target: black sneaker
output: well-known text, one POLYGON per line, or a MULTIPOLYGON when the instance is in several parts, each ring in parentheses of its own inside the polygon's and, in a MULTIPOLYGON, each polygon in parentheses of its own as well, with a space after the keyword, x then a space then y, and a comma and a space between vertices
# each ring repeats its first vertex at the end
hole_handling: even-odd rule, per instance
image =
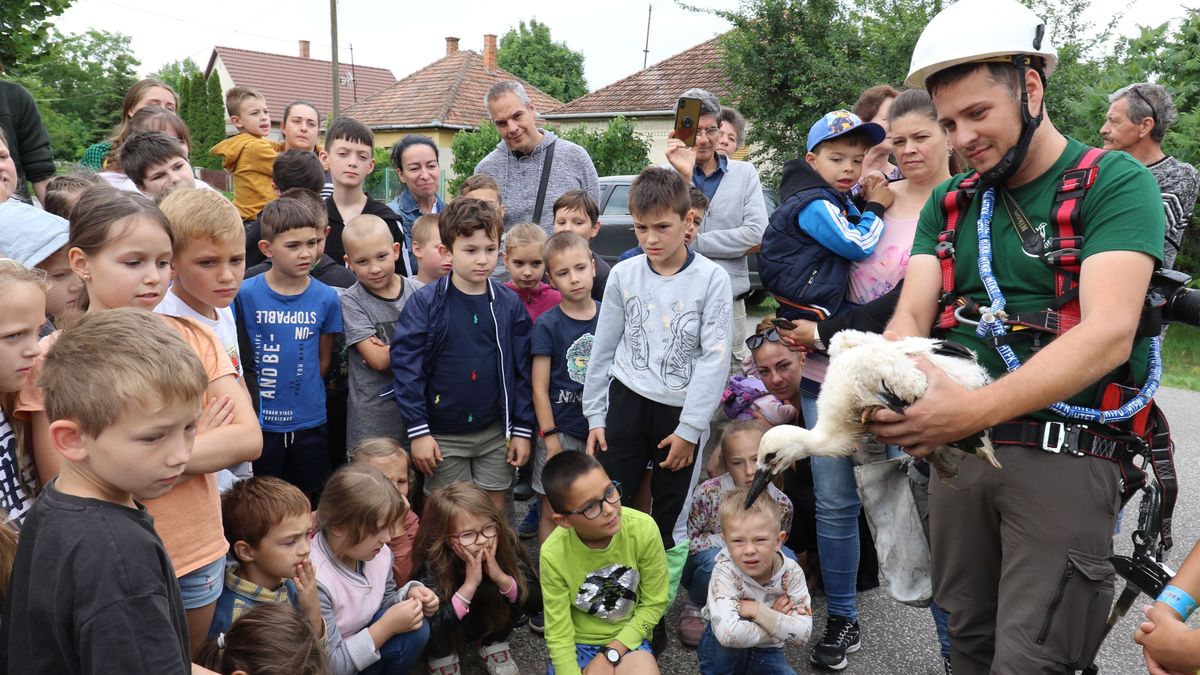
POLYGON ((531 484, 532 477, 531 468, 527 466, 518 469, 517 481, 513 489, 513 495, 515 500, 520 501, 527 501, 532 498, 534 493, 531 484))
POLYGON ((529 629, 535 633, 540 634, 544 634, 544 612, 538 612, 529 616, 529 629))
POLYGON ((953 675, 952 665, 951 661, 951 657, 947 655, 943 655, 942 657, 945 675, 953 675))
POLYGON ((827 621, 826 630, 824 636, 814 649, 810 658, 812 664, 818 668, 835 671, 844 669, 847 664, 846 654, 858 651, 861 645, 860 640, 860 632, 858 623, 839 616, 830 616, 827 621))

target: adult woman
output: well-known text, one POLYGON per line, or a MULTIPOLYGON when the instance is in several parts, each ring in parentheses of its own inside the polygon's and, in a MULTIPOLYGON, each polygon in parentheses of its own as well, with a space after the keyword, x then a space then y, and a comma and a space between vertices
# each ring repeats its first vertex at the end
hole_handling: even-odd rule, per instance
POLYGON ((178 96, 174 89, 164 81, 154 78, 146 78, 134 84, 123 99, 121 122, 111 138, 94 144, 86 149, 80 161, 81 164, 97 172, 102 170, 106 162, 112 157, 113 141, 128 134, 127 128, 133 115, 143 108, 150 106, 157 106, 175 113, 178 107, 178 96))
POLYGON ((410 258, 410 269, 417 269, 416 257, 412 255, 412 226, 421 215, 441 212, 446 206, 438 194, 440 183, 440 169, 437 146, 431 138, 421 135, 408 135, 393 147, 391 159, 398 176, 407 189, 387 205, 400 217, 405 240, 405 248, 410 258))
MULTIPOLYGON (((889 111, 899 92, 891 86, 885 84, 872 87, 863 92, 850 111, 866 122, 874 122, 884 127, 885 131, 889 131, 889 111)), ((870 148, 863 160, 862 176, 866 176, 875 171, 879 171, 889 178, 894 178, 900 175, 898 168, 890 163, 889 157, 893 150, 890 138, 886 135, 884 141, 870 148)))
MULTIPOLYGON (((289 104, 284 111, 281 129, 282 141, 275 142, 276 150, 280 153, 291 150, 298 150, 320 154, 321 150, 318 140, 320 132, 320 116, 315 106, 307 101, 297 100, 289 104)), ((325 170, 325 183, 320 193, 323 199, 330 197, 334 188, 327 164, 323 162, 325 170)))

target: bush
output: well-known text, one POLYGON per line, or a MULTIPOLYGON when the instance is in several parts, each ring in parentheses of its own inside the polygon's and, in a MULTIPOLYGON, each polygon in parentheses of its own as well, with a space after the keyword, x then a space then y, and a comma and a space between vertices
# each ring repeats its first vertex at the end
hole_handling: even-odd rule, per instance
POLYGON ((447 183, 448 193, 453 196, 457 195, 459 185, 474 173, 476 165, 501 142, 500 136, 494 125, 489 122, 483 122, 477 131, 461 131, 455 135, 451 148, 454 157, 451 167, 455 177, 447 183))

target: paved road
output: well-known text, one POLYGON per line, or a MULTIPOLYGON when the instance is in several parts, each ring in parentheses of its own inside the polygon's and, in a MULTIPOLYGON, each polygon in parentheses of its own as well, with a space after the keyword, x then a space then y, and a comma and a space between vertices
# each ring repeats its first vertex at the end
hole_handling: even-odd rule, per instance
MULTIPOLYGON (((895 602, 881 588, 859 594, 860 623, 863 631, 862 650, 850 656, 850 665, 842 672, 848 675, 940 675, 942 671, 933 623, 928 610, 907 607, 895 602)), ((1163 389, 1157 399, 1169 415, 1177 445, 1177 460, 1181 486, 1175 517, 1175 548, 1170 560, 1177 565, 1200 537, 1200 501, 1195 498, 1196 486, 1200 484, 1200 414, 1200 393, 1174 389, 1163 389)), ((1115 629, 1103 647, 1098 660, 1103 673, 1126 675, 1145 672, 1140 653, 1132 639, 1143 597, 1132 612, 1115 629)), ((680 599, 667 615, 672 644, 659 660, 663 673, 673 675, 698 672, 696 650, 680 645, 675 634, 682 603, 680 599)), ((544 639, 521 627, 513 635, 511 643, 523 673, 545 673, 546 657, 544 639)), ((807 665, 811 645, 802 648, 788 647, 789 662, 801 673, 820 672, 807 665)), ((823 630, 825 618, 823 596, 814 599, 816 633, 823 630)), ((1128 552, 1130 522, 1115 539, 1117 550, 1128 552)), ((477 659, 464 659, 464 673, 479 674, 485 673, 477 659)), ((518 515, 523 515, 526 506, 518 504, 518 515)), ((534 557, 537 553, 535 544, 530 547, 534 557)))

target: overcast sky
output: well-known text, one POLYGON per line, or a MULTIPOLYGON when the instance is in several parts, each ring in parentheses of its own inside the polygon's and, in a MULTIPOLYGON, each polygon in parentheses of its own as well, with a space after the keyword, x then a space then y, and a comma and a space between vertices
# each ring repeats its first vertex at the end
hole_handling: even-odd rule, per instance
MULTIPOLYGON (((354 63, 387 68, 399 79, 445 55, 445 36, 460 37, 460 48, 481 51, 484 33, 502 35, 520 21, 534 17, 550 26, 553 37, 584 53, 587 83, 594 91, 642 68, 648 3, 643 0, 528 0, 524 3, 502 3, 491 0, 452 0, 437 2, 342 0, 338 9, 340 59, 350 61, 352 43, 354 63)), ((299 39, 311 40, 313 58, 329 59, 331 53, 329 0, 206 0, 202 2, 164 2, 160 0, 78 0, 56 22, 62 32, 77 33, 93 28, 131 35, 134 54, 142 61, 141 74, 148 74, 166 63, 190 57, 203 69, 214 45, 296 55, 299 39)), ((649 61, 650 65, 729 29, 729 23, 711 14, 687 11, 666 0, 655 0, 650 30, 649 61)), ((1184 14, 1180 0, 1095 0, 1087 18, 1100 22, 1124 10, 1121 33, 1134 34, 1136 24, 1155 25, 1184 14)), ((733 9, 739 0, 692 0, 698 6, 733 9)))

